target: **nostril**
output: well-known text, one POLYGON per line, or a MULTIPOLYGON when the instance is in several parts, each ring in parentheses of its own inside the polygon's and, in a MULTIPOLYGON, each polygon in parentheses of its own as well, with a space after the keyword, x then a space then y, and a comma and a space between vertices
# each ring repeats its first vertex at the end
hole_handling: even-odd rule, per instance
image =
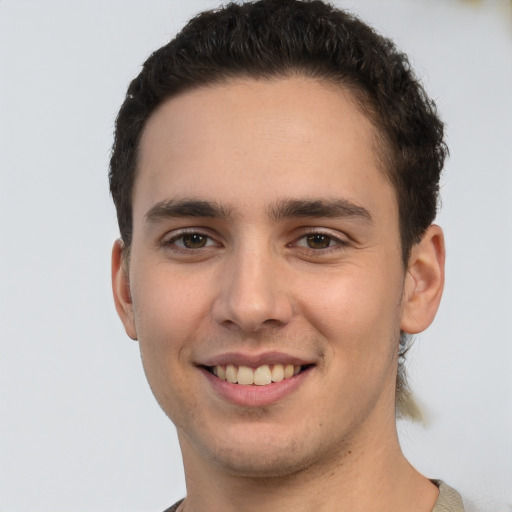
POLYGON ((264 320, 263 325, 267 325, 278 326, 283 325, 285 322, 275 319, 266 319, 268 320, 264 320))
POLYGON ((232 331, 237 332, 241 330, 241 327, 235 322, 231 320, 223 320, 221 324, 225 327, 232 331))

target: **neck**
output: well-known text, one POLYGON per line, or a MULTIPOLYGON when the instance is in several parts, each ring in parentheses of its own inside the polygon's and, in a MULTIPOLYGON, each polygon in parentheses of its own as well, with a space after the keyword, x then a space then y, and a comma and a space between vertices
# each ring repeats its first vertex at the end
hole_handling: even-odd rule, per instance
POLYGON ((401 452, 394 420, 390 431, 370 435, 346 444, 340 451, 329 458, 288 475, 271 477, 243 476, 231 474, 206 460, 194 450, 181 435, 180 440, 184 457, 187 497, 180 511, 187 512, 229 512, 243 510, 247 512, 266 510, 293 510, 299 512, 330 512, 334 510, 341 512, 361 512, 371 510, 392 510, 396 512, 415 510, 419 512, 431 512, 438 495, 438 489, 410 465, 401 452))

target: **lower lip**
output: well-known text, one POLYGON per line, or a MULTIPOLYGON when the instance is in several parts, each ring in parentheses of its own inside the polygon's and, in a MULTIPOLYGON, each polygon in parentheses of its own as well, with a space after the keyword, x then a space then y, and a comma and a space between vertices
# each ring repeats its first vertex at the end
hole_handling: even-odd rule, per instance
POLYGON ((220 379, 201 367, 202 372, 205 376, 215 392, 225 400, 239 406, 248 407, 261 407, 271 405, 280 401, 295 391, 304 381, 313 368, 311 367, 298 374, 282 381, 261 386, 255 385, 246 385, 234 384, 220 379))

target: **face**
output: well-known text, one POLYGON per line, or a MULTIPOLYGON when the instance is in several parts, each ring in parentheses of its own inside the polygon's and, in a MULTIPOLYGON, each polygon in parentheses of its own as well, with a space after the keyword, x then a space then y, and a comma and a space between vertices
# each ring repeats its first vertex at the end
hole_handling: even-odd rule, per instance
POLYGON ((199 460, 236 474, 253 475, 287 474, 342 455, 356 445, 367 442, 394 422, 394 394, 399 333, 403 316, 404 270, 402 265, 396 197, 374 151, 374 126, 361 114, 349 92, 302 77, 268 81, 238 80, 185 93, 162 104, 150 118, 141 141, 139 166, 133 197, 133 236, 128 273, 114 263, 118 307, 129 334, 139 340, 145 373, 158 402, 177 427, 185 461, 199 460))

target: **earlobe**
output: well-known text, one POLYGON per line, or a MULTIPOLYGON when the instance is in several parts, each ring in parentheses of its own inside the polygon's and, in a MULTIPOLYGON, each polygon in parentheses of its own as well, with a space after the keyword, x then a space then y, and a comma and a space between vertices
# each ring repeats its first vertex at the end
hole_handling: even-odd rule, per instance
POLYGON ((137 335, 134 321, 133 308, 128 271, 127 266, 123 257, 124 243, 119 239, 115 241, 112 251, 112 264, 111 268, 112 274, 112 284, 115 306, 119 316, 124 326, 126 332, 129 337, 135 340, 137 339, 137 335))
POLYGON ((443 233, 440 227, 432 224, 426 231, 419 243, 415 244, 412 248, 405 280, 401 328, 406 333, 415 334, 425 330, 432 322, 439 306, 444 285, 445 246, 443 233))

